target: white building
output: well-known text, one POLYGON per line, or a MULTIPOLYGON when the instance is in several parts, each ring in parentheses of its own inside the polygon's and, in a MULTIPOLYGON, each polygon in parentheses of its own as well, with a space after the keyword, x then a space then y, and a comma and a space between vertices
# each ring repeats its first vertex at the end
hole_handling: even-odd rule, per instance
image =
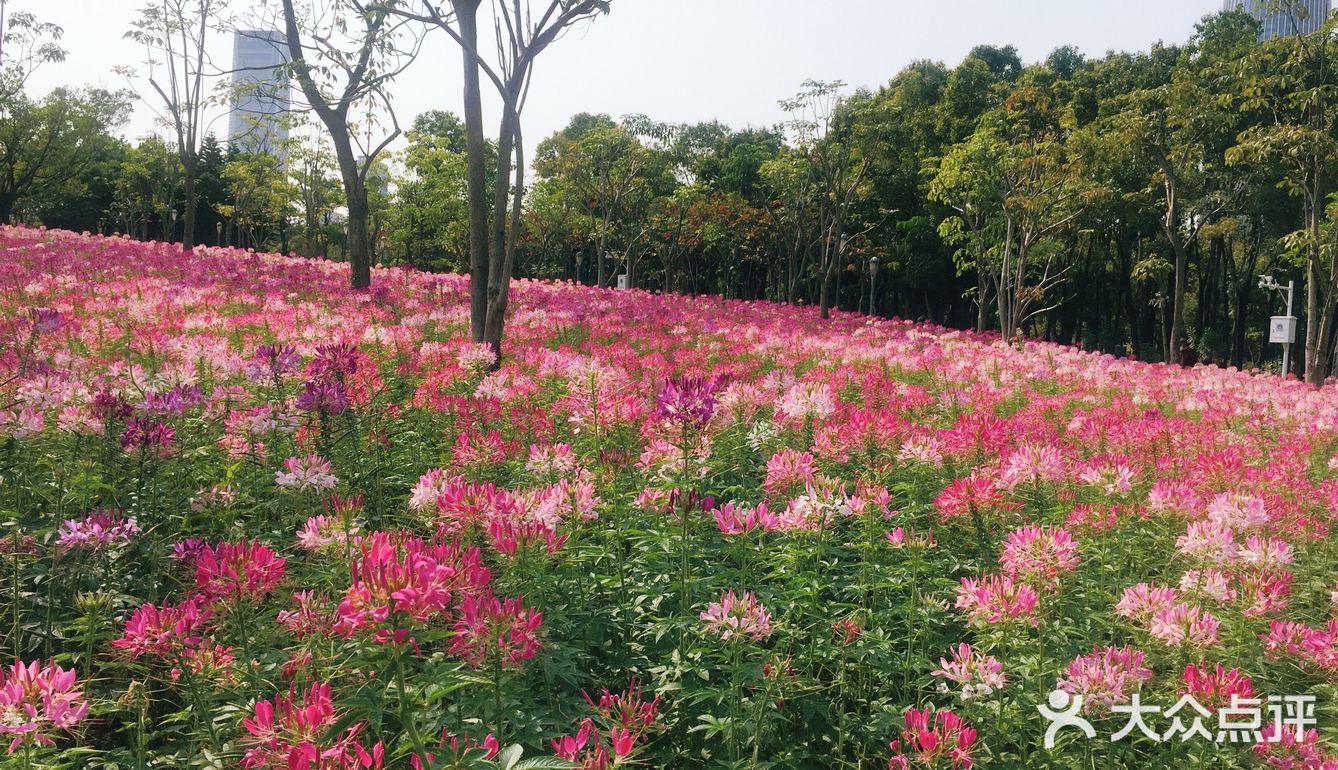
POLYGON ((280 154, 288 133, 284 120, 290 106, 289 82, 284 69, 289 60, 285 36, 278 31, 242 30, 234 34, 232 89, 232 106, 229 118, 229 145, 245 152, 267 152, 280 154))

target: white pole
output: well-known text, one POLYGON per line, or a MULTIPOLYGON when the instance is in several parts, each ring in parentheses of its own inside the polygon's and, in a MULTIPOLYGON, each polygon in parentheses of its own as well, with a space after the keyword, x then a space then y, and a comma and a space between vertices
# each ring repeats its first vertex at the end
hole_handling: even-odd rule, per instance
MULTIPOLYGON (((1289 373, 1290 353, 1291 343, 1287 341, 1284 345, 1284 354, 1282 372, 1284 378, 1288 377, 1289 373)), ((1293 315, 1293 306, 1294 280, 1288 282, 1287 295, 1287 304, 1286 313, 1289 318, 1293 315)))

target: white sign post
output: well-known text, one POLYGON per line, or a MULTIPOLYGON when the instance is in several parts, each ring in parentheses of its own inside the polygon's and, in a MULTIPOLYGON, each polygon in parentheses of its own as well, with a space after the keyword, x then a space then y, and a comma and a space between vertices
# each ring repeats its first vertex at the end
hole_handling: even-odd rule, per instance
POLYGON ((1272 275, 1260 277, 1259 288, 1267 290, 1275 290, 1286 293, 1286 315, 1271 317, 1269 331, 1269 342, 1283 345, 1283 355, 1282 376, 1287 378, 1289 370, 1291 345, 1295 342, 1297 319, 1293 314, 1294 281, 1289 281, 1285 287, 1277 283, 1272 275))

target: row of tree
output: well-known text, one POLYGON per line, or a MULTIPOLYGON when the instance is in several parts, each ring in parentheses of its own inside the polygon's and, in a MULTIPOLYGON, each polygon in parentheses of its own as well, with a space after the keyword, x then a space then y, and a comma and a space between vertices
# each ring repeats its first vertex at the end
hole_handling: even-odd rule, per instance
MULTIPOLYGON (((229 153, 191 123, 200 94, 153 86, 172 136, 129 145, 109 135, 126 116, 128 94, 63 90, 36 101, 8 87, 0 130, 0 215, 50 224, 199 242, 223 242, 347 258, 354 286, 367 286, 373 262, 470 272, 473 335, 499 347, 512 274, 668 291, 767 299, 923 319, 1014 336, 1025 334, 1148 359, 1254 364, 1274 357, 1262 333, 1269 316, 1282 313, 1278 295, 1258 288, 1261 272, 1300 284, 1304 356, 1296 356, 1296 373, 1317 384, 1331 373, 1338 327, 1338 207, 1331 198, 1338 146, 1332 103, 1338 96, 1334 29, 1258 42, 1259 23, 1241 10, 1207 17, 1187 44, 1088 59, 1067 46, 1027 66, 1012 47, 979 46, 954 68, 926 60, 911 64, 879 89, 847 92, 840 83, 810 81, 782 105, 791 119, 774 127, 734 129, 719 123, 680 125, 637 116, 580 115, 525 155, 520 119, 535 58, 568 27, 607 11, 607 2, 494 3, 496 52, 485 56, 479 46, 479 0, 321 4, 343 12, 317 15, 286 0, 271 21, 286 32, 290 73, 310 108, 277 156, 229 153), (387 150, 402 135, 389 88, 429 34, 444 34, 460 46, 465 76, 463 118, 438 110, 412 120, 400 152, 387 150), (495 139, 484 139, 480 91, 488 82, 504 105, 495 139)), ((179 75, 203 72, 198 49, 171 34, 220 24, 218 0, 170 0, 146 9, 133 34, 154 52, 151 61, 178 60, 179 75)), ((42 38, 32 19, 15 33, 42 38)))

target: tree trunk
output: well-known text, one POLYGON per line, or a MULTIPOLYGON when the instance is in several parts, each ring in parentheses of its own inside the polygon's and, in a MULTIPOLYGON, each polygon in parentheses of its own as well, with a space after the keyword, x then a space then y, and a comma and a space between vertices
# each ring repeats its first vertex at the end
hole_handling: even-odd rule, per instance
POLYGON ((182 154, 184 177, 184 202, 182 244, 183 251, 189 252, 193 249, 197 210, 197 157, 193 148, 187 148, 182 154))
POLYGON ((452 0, 452 5, 458 19, 461 37, 466 45, 462 45, 464 92, 463 109, 466 129, 467 179, 470 231, 470 315, 471 339, 475 342, 484 342, 488 302, 489 247, 488 242, 488 210, 486 176, 486 141, 484 136, 479 67, 472 51, 478 51, 478 31, 477 16, 480 0, 452 0))

